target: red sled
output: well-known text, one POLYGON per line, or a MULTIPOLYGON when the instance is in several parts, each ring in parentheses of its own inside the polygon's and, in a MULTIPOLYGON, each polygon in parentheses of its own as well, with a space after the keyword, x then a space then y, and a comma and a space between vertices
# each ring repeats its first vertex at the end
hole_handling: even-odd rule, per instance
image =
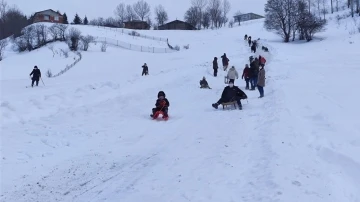
POLYGON ((162 118, 165 120, 168 120, 169 116, 165 117, 164 114, 164 112, 162 111, 157 111, 152 117, 154 120, 158 118, 160 114, 161 116, 162 114, 162 118))

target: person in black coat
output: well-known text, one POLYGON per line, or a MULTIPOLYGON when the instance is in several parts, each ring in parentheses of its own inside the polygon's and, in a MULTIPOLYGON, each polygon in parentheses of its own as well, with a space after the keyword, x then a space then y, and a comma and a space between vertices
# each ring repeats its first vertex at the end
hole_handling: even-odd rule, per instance
POLYGON ((224 89, 220 99, 219 99, 217 103, 212 104, 212 106, 216 109, 218 109, 218 106, 222 103, 236 101, 238 105, 240 110, 242 110, 241 98, 242 99, 247 99, 247 95, 239 88, 236 85, 235 87, 233 82, 229 82, 229 85, 226 87, 224 89))
POLYGON ((217 59, 219 58, 215 57, 214 56, 213 65, 214 73, 214 77, 217 77, 218 68, 218 64, 217 59))
POLYGON ((32 75, 32 82, 31 86, 33 87, 33 86, 36 81, 36 86, 38 86, 39 80, 41 77, 41 72, 36 65, 35 67, 34 65, 34 68, 30 74, 31 77, 32 75))
POLYGON ((167 98, 165 98, 166 96, 164 92, 163 91, 159 91, 158 95, 158 99, 156 101, 155 105, 156 107, 152 109, 152 114, 149 116, 153 117, 157 111, 161 111, 165 114, 163 114, 163 118, 167 118, 168 116, 168 108, 170 105, 170 104, 167 98))
POLYGON ((222 60, 223 68, 225 72, 229 64, 229 60, 224 52, 224 55, 221 56, 222 60))
POLYGON ((200 88, 206 88, 211 89, 209 86, 207 81, 205 77, 204 76, 202 80, 200 80, 200 88))
POLYGON ((143 67, 142 65, 143 71, 142 72, 142 76, 147 75, 149 75, 148 71, 148 67, 146 63, 144 63, 143 67))
POLYGON ((252 41, 251 40, 251 36, 248 37, 248 42, 250 48, 252 41))

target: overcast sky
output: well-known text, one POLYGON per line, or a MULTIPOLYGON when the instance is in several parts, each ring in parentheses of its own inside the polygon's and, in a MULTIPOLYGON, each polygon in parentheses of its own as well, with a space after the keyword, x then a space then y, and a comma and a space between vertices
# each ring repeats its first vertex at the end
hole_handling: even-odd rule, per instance
MULTIPOLYGON (((70 22, 77 12, 82 19, 86 15, 89 20, 99 17, 107 18, 108 17, 114 17, 114 10, 119 3, 123 2, 127 4, 133 4, 138 0, 128 0, 124 1, 118 0, 6 0, 10 6, 14 4, 28 16, 35 12, 48 9, 59 10, 61 13, 66 12, 70 22)), ((185 11, 190 7, 191 0, 145 0, 151 5, 151 12, 153 12, 155 6, 162 4, 168 12, 169 22, 176 19, 183 20, 185 11)), ((252 12, 264 15, 264 4, 267 0, 229 0, 232 6, 229 16, 230 17, 238 10, 244 13, 252 12)), ((153 13, 150 18, 154 19, 153 13)))

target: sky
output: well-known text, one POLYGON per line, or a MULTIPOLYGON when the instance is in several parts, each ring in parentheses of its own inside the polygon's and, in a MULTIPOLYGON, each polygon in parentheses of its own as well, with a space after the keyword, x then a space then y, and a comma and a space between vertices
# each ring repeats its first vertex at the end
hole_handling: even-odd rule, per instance
MULTIPOLYGON (((77 12, 81 18, 87 16, 89 20, 99 17, 107 18, 108 17, 114 17, 114 11, 116 7, 119 3, 123 2, 127 4, 133 4, 138 0, 128 0, 124 1, 114 0, 107 0, 103 1, 95 0, 63 0, 59 1, 39 0, 5 0, 11 5, 17 5, 19 9, 23 11, 25 15, 30 15, 38 11, 49 9, 58 10, 62 13, 65 11, 70 21, 77 12)), ((168 12, 169 20, 170 21, 178 19, 179 20, 183 20, 184 14, 191 4, 191 0, 147 0, 151 7, 152 12, 157 5, 162 4, 168 12)), ((258 6, 260 1, 266 3, 266 0, 229 0, 232 6, 231 10, 228 17, 232 17, 235 12, 239 10, 244 13, 253 12, 253 13, 264 14, 264 8, 258 6)), ((154 19, 154 15, 152 13, 151 18, 154 19)))

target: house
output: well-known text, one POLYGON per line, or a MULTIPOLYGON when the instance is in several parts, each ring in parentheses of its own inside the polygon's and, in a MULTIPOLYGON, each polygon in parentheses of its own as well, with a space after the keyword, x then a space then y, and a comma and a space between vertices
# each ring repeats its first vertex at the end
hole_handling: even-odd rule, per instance
POLYGON ((189 23, 178 20, 174 20, 174 21, 167 23, 158 27, 159 30, 196 30, 196 28, 192 25, 189 23))
POLYGON ((134 20, 132 21, 124 22, 125 26, 125 28, 130 29, 150 29, 150 25, 147 22, 138 20, 134 20))
POLYGON ((33 17, 33 23, 40 22, 46 22, 59 23, 63 23, 63 15, 62 15, 58 12, 55 11, 51 9, 47 9, 49 10, 39 11, 41 12, 36 12, 33 17))
POLYGON ((263 16, 257 14, 251 13, 245 13, 247 14, 243 14, 235 16, 234 17, 235 22, 240 22, 252 20, 264 18, 263 16))

